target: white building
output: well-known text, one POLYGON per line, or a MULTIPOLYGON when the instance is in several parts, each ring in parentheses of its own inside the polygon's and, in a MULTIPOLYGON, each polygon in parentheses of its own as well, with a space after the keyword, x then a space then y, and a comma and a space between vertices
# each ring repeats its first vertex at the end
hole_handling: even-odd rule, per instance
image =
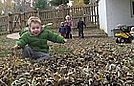
POLYGON ((102 29, 109 35, 107 36, 112 36, 113 34, 114 33, 110 30, 112 30, 117 26, 115 25, 121 24, 130 25, 134 25, 134 0, 100 0, 99 3, 99 12, 100 28, 102 29))

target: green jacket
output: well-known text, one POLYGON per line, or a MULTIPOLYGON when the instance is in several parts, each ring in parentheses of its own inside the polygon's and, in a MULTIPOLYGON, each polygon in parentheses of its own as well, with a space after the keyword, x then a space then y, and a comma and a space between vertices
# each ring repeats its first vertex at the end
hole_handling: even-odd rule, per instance
POLYGON ((58 35, 58 34, 52 32, 46 29, 43 29, 41 33, 37 36, 31 36, 31 35, 28 31, 22 34, 21 35, 20 39, 16 41, 17 45, 18 45, 22 48, 26 45, 27 45, 33 49, 35 51, 40 52, 44 52, 48 53, 49 49, 49 47, 47 43, 47 40, 51 41, 55 43, 64 43, 64 38, 63 37, 58 35))

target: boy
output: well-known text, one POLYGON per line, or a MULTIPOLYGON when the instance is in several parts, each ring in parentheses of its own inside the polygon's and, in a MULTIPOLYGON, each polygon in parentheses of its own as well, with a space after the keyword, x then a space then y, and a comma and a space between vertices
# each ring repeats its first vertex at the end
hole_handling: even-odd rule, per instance
POLYGON ((72 30, 73 25, 73 21, 72 21, 70 16, 68 15, 66 15, 65 20, 66 18, 65 22, 69 25, 67 26, 71 28, 71 31, 69 35, 70 35, 70 38, 72 38, 72 36, 73 28, 72 30))
POLYGON ((58 29, 58 31, 61 35, 62 36, 65 38, 66 34, 66 27, 64 26, 64 22, 61 22, 60 25, 61 25, 58 29))
POLYGON ((71 28, 72 27, 68 26, 67 22, 65 22, 66 32, 66 39, 72 38, 72 35, 70 35, 71 33, 71 28))
POLYGON ((32 18, 31 16, 28 20, 28 28, 27 26, 28 31, 25 32, 21 34, 21 35, 20 39, 16 41, 16 45, 12 48, 14 49, 18 49, 20 48, 24 49, 22 51, 22 57, 27 58, 31 58, 35 60, 35 62, 38 62, 45 59, 46 60, 48 60, 50 57, 49 53, 48 55, 49 47, 47 44, 47 40, 57 43, 65 43, 66 41, 65 39, 57 34, 53 33, 50 31, 42 27, 41 22, 41 20, 37 17, 32 16, 32 18))
POLYGON ((80 38, 84 38, 83 27, 84 25, 86 28, 86 23, 85 25, 84 20, 83 22, 81 18, 80 18, 77 24, 78 32, 79 30, 78 35, 80 38))

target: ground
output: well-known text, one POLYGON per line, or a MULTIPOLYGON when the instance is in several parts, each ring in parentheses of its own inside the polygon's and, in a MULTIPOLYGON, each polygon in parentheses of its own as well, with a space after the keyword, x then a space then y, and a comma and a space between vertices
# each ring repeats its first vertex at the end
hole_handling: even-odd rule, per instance
POLYGON ((79 38, 77 38, 69 39, 67 43, 63 44, 59 44, 50 42, 47 43, 50 45, 50 53, 51 57, 50 60, 46 61, 42 61, 38 63, 34 63, 32 60, 28 59, 23 59, 21 56, 20 51, 12 51, 11 48, 14 45, 15 41, 10 39, 7 39, 4 34, 4 36, 0 36, 0 52, 1 50, 0 57, 0 71, 1 75, 0 76, 0 80, 1 86, 10 86, 12 83, 12 86, 29 86, 30 84, 33 86, 104 86, 104 84, 111 84, 111 86, 126 86, 125 84, 129 82, 132 84, 134 81, 134 45, 133 43, 129 44, 116 44, 113 37, 88 37, 83 39, 79 38))

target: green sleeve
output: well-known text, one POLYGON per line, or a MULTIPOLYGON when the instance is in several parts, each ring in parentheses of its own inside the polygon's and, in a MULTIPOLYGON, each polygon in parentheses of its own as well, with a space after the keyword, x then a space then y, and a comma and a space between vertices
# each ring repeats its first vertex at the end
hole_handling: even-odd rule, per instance
POLYGON ((50 41, 57 43, 64 43, 64 38, 56 33, 54 33, 48 30, 48 35, 47 33, 48 37, 47 35, 48 38, 46 38, 50 41))
POLYGON ((19 33, 20 36, 22 36, 22 34, 28 31, 27 28, 27 27, 23 28, 22 29, 19 33))
POLYGON ((20 39, 16 41, 16 44, 22 48, 28 43, 28 35, 29 34, 25 33, 21 35, 20 39))

